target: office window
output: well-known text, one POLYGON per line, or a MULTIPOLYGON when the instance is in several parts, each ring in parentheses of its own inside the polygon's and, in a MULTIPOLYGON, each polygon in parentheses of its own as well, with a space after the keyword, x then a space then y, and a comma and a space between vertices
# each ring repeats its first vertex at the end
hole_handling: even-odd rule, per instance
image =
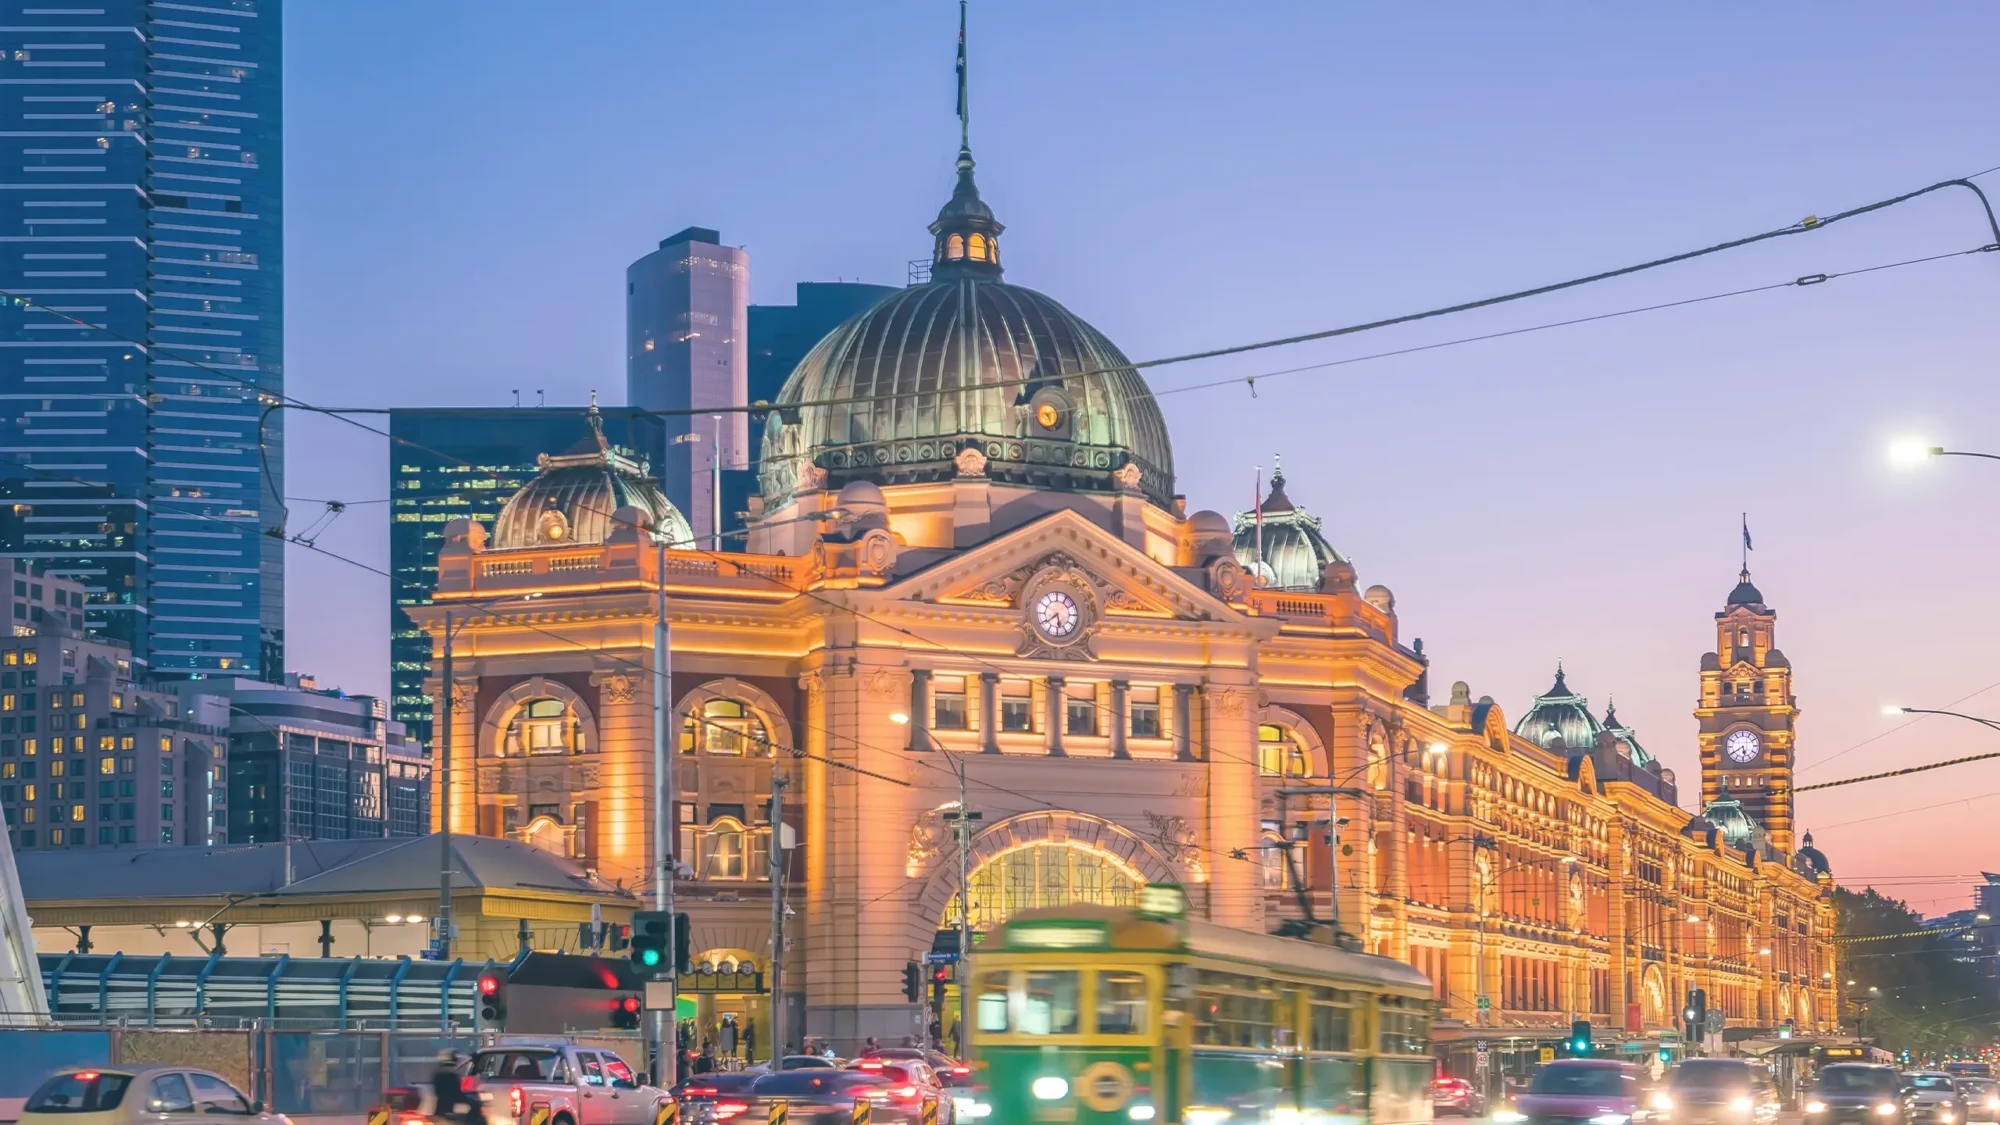
POLYGON ((98 773, 101 775, 110 775, 114 773, 114 759, 109 757, 105 757, 98 760, 98 773))
POLYGON ((1007 696, 1000 699, 1000 726, 1003 731, 1016 732, 1031 732, 1033 728, 1033 720, 1031 700, 1024 696, 1007 696))
POLYGON ((135 829, 130 825, 118 827, 118 843, 134 843, 136 840, 136 834, 135 829))
POLYGON ((1081 697, 1072 695, 1065 698, 1065 733, 1071 735, 1095 735, 1097 731, 1097 709, 1094 697, 1081 697))
POLYGON ((170 826, 162 826, 160 830, 160 842, 163 844, 172 844, 174 841, 174 829, 170 826))
POLYGON ((113 828, 107 826, 103 826, 98 829, 98 844, 111 844, 113 841, 113 828))
POLYGON ((1154 689, 1152 699, 1130 698, 1128 704, 1131 738, 1161 738, 1160 708, 1157 697, 1157 689, 1154 689))

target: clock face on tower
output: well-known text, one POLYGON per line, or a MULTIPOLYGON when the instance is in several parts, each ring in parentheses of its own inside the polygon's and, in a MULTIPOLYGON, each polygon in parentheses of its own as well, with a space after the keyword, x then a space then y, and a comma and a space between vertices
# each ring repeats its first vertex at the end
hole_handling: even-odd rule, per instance
POLYGON ((1033 610, 1033 618, 1036 628, 1045 636, 1053 640, 1062 640, 1075 632, 1081 622, 1081 612, 1075 599, 1068 593, 1058 590, 1050 590, 1036 599, 1033 610))
POLYGON ((1735 764, 1744 765, 1754 762, 1761 755, 1761 742, 1757 734, 1750 730, 1738 730, 1729 734, 1724 743, 1724 752, 1728 759, 1735 764))

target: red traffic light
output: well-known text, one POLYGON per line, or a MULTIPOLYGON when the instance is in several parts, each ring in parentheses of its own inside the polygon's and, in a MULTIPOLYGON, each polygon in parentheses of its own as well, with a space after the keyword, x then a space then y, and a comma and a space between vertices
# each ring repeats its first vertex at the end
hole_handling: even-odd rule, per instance
POLYGON ((497 993, 501 986, 500 978, 492 973, 479 977, 477 984, 477 989, 482 995, 491 996, 497 993))
POLYGON ((940 984, 949 982, 952 976, 950 968, 940 966, 933 969, 931 976, 933 981, 940 984))
POLYGON ((641 1004, 639 998, 632 996, 626 996, 620 1002, 620 1007, 625 1013, 632 1014, 637 1014, 640 1010, 641 1004))

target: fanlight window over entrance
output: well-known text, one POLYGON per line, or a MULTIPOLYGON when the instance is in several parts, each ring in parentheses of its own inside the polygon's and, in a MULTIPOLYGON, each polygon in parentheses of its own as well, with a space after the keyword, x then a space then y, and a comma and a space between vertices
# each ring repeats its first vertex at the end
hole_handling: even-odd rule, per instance
POLYGON ((1282 725, 1262 724, 1258 727, 1259 743, 1259 771, 1262 776, 1297 778, 1308 776, 1307 759, 1303 748, 1292 731, 1282 725))
MULTIPOLYGON (((970 873, 971 924, 974 929, 989 929, 1017 913, 1033 909, 1083 904, 1129 907, 1143 881, 1136 872, 1103 851, 1075 842, 1042 842, 1019 847, 989 859, 970 873)), ((954 895, 944 914, 943 928, 958 926, 958 896, 954 895)))
POLYGON ((701 704, 698 713, 691 713, 684 724, 680 745, 683 753, 702 753, 733 756, 769 756, 771 752, 767 731, 762 721, 741 702, 727 699, 711 699, 701 704))
POLYGON ((573 708, 559 698, 541 698, 526 701, 515 711, 506 729, 501 751, 504 756, 562 755, 588 752, 579 718, 573 708))

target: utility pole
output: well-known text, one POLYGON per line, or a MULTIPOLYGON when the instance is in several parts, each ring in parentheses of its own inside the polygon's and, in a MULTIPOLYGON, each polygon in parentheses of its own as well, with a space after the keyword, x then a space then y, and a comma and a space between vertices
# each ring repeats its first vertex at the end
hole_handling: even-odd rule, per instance
MULTIPOLYGON (((655 861, 654 866, 655 908, 668 916, 670 932, 675 930, 674 856, 677 791, 674 778, 674 747, 670 746, 668 727, 671 717, 670 679, 671 675, 670 636, 665 585, 666 542, 664 529, 655 527, 656 557, 656 617, 654 633, 654 691, 653 724, 655 861)), ((679 1085, 680 1052, 678 1045, 677 995, 678 952, 670 947, 664 968, 668 984, 666 1007, 652 1010, 651 1029, 655 1079, 666 1086, 679 1085)))
MULTIPOLYGON (((957 774, 959 793, 959 807, 951 816, 955 826, 960 881, 957 961, 955 967, 959 996, 957 1057, 966 1057, 968 1029, 966 1006, 969 993, 969 957, 971 944, 969 866, 971 824, 981 818, 981 814, 969 810, 966 768, 960 755, 945 751, 957 774)), ((944 749, 926 729, 926 734, 939 749, 944 749)), ((940 1049, 942 1044, 933 1044, 933 1049, 940 1049)))
POLYGON ((455 718, 455 686, 453 668, 453 649, 454 629, 452 609, 446 608, 443 619, 442 694, 445 703, 437 773, 438 783, 434 797, 440 811, 439 820, 440 857, 438 917, 432 943, 437 961, 448 961, 451 945, 452 919, 451 882, 453 862, 451 811, 451 764, 455 718))
POLYGON ((784 999, 782 991, 785 938, 784 932, 786 868, 783 841, 783 789, 785 785, 780 756, 773 746, 770 798, 768 864, 772 910, 771 925, 771 948, 767 986, 770 999, 770 1013, 767 1037, 771 1050, 771 1066, 775 1074, 784 1052, 784 999))
POLYGON ((712 505, 710 551, 720 551, 722 547, 722 467, 721 463, 722 447, 720 436, 721 415, 713 415, 713 430, 711 480, 711 501, 712 505))

